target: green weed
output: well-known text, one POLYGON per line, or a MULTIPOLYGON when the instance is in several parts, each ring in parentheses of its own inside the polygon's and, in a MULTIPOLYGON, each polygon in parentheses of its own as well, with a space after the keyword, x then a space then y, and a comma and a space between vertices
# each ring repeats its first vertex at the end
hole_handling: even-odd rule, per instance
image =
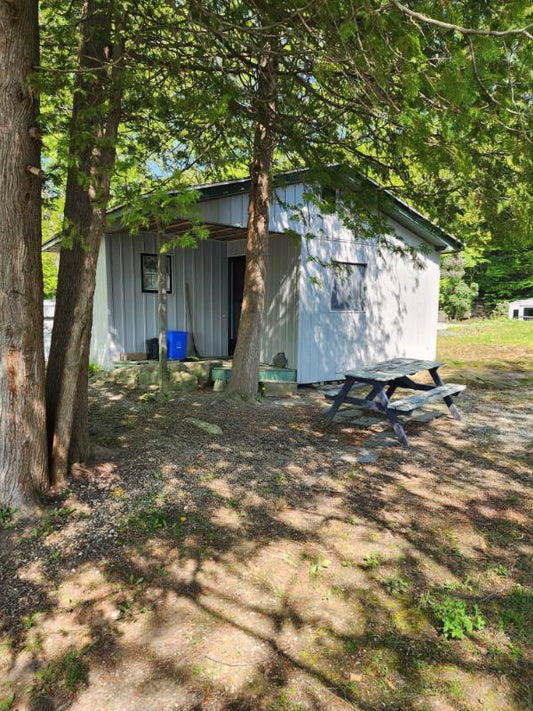
POLYGON ((501 564, 494 564, 489 567, 489 570, 502 577, 506 577, 510 574, 508 568, 501 564))
POLYGON ((526 643, 533 643, 533 634, 531 622, 533 618, 533 589, 520 585, 516 585, 507 597, 502 600, 499 611, 498 626, 502 630, 514 632, 518 639, 526 643))
POLYGON ((371 570, 376 568, 382 563, 381 556, 376 553, 374 554, 368 554, 364 556, 364 565, 367 569, 371 570))
POLYGON ((7 528, 11 526, 13 521, 13 517, 17 510, 18 509, 8 507, 0 506, 0 529, 7 528))
POLYGON ((167 510, 156 507, 149 507, 141 511, 131 518, 129 522, 132 526, 141 530, 146 533, 151 533, 163 529, 169 528, 170 524, 167 510))
POLYGON ((80 654, 76 652, 69 652, 58 660, 50 663, 44 671, 39 671, 35 673, 35 681, 28 691, 31 697, 34 699, 44 696, 51 696, 58 692, 61 687, 72 691, 79 683, 83 681, 86 675, 86 664, 83 662, 80 654))
POLYGON ((22 618, 22 620, 23 624, 26 629, 30 629, 31 628, 36 624, 39 614, 38 612, 34 612, 22 618))
POLYGON ((390 578, 386 580, 385 584, 391 595, 399 596, 404 594, 408 591, 410 584, 409 580, 403 578, 399 575, 390 578))
POLYGON ((309 571, 309 575, 311 578, 315 578, 319 576, 322 572, 330 566, 330 560, 321 558, 311 562, 309 571))
POLYGON ((483 629, 486 625, 485 620, 478 606, 474 605, 471 611, 464 600, 455 600, 450 597, 446 597, 443 602, 434 602, 432 606, 437 619, 441 622, 442 634, 448 639, 456 639, 460 640, 464 638, 465 634, 483 629))

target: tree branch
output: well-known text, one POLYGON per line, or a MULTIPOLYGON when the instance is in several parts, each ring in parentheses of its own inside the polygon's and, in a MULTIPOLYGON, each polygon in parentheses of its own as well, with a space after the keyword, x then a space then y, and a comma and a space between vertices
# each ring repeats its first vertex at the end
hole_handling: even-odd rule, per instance
POLYGON ((512 28, 502 31, 479 28, 469 28, 439 20, 419 12, 412 10, 397 0, 392 0, 392 4, 399 10, 413 19, 444 29, 458 32, 464 35, 474 35, 498 37, 504 37, 512 35, 523 35, 533 40, 533 36, 529 30, 533 28, 533 24, 520 28, 512 28))

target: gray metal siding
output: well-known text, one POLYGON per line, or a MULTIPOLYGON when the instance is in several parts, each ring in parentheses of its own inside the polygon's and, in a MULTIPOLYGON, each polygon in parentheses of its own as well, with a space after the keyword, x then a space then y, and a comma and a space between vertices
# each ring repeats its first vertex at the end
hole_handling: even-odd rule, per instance
MULTIPOLYGON (((325 237, 303 242, 300 275, 298 382, 306 383, 341 379, 347 370, 381 360, 402 356, 425 359, 434 357, 436 344, 440 256, 434 249, 419 255, 425 267, 418 270, 411 260, 383 247, 381 255, 377 245, 370 241, 358 241, 352 234, 336 224, 337 220, 329 218, 324 225, 325 237), (366 293, 364 311, 332 311, 330 301, 332 286, 331 268, 327 266, 332 260, 351 263, 363 263, 367 265, 365 279, 366 293)), ((418 248, 422 246, 421 240, 400 225, 391 223, 391 227, 409 244, 418 248)))
MULTIPOLYGON (((189 289, 196 346, 202 356, 219 356, 227 354, 227 271, 226 244, 209 239, 200 243, 197 249, 185 248, 175 248, 169 252, 172 263, 172 294, 168 294, 168 328, 175 330, 187 330, 185 292, 185 284, 189 283, 189 289)), ((106 236, 109 258, 109 287, 112 329, 112 355, 116 359, 121 352, 141 352, 145 350, 145 340, 157 336, 157 295, 153 293, 143 293, 141 287, 141 253, 156 253, 156 235, 149 232, 136 236, 117 234, 106 236)))
MULTIPOLYGON (((239 227, 245 227, 247 223, 247 218, 249 195, 243 194, 207 200, 198 204, 197 209, 198 213, 204 220, 239 227)), ((289 228, 298 232, 306 231, 297 220, 291 219, 290 209, 284 206, 300 205, 303 200, 304 185, 300 183, 276 189, 277 198, 272 201, 270 213, 270 231, 282 233, 289 228)))
MULTIPOLYGON (((269 364, 278 352, 284 352, 288 360, 288 367, 296 368, 298 357, 298 329, 300 244, 290 237, 278 235, 270 236, 268 251, 265 307, 262 337, 261 360, 269 364)), ((245 254, 245 240, 238 240, 227 243, 227 257, 241 256, 245 254)))

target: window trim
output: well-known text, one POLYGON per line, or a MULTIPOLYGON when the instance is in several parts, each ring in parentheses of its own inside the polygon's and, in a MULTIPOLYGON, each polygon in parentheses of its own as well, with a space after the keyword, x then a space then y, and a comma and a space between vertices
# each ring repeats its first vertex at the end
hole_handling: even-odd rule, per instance
POLYGON ((347 308, 345 309, 333 308, 332 303, 333 292, 335 285, 335 274, 332 269, 332 282, 329 297, 329 309, 331 313, 355 313, 362 314, 366 313, 366 271, 369 264, 362 262, 351 262, 336 260, 332 260, 331 263, 333 267, 340 265, 348 265, 351 267, 363 267, 362 299, 362 308, 347 308))
MULTIPOLYGON (((141 252, 141 292, 149 294, 152 293, 158 294, 158 289, 151 289, 145 288, 144 279, 144 257, 158 257, 157 253, 151 253, 141 252)), ((172 256, 170 254, 167 254, 167 271, 169 287, 166 292, 168 294, 172 294, 173 292, 172 256)))

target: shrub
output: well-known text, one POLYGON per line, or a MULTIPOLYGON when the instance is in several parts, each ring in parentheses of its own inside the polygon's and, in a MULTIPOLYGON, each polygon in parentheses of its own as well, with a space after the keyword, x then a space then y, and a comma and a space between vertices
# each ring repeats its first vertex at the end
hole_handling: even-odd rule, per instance
POLYGON ((457 319, 461 319, 469 316, 471 312, 473 302, 479 291, 477 283, 473 282, 469 284, 464 281, 465 269, 465 258, 460 254, 458 255, 452 255, 443 260, 442 269, 442 276, 440 290, 440 307, 450 318, 457 319))
POLYGON ((503 318, 508 316, 509 310, 509 303, 505 301, 498 301, 491 312, 491 318, 503 318))

